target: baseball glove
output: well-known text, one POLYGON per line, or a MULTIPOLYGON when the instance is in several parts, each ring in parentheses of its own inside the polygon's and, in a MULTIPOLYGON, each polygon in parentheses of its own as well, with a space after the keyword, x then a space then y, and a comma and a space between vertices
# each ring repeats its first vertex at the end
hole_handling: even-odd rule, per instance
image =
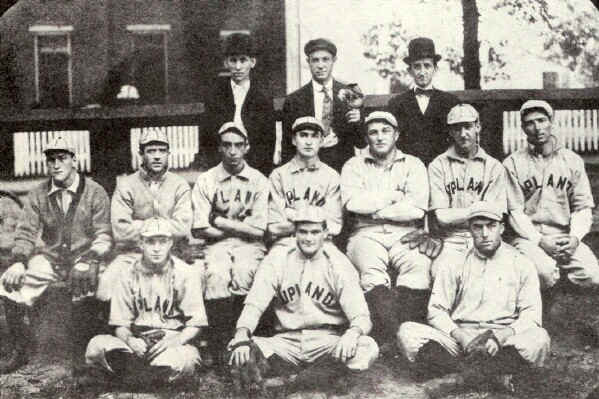
POLYGON ((95 260, 78 261, 72 269, 69 276, 72 298, 73 302, 78 301, 86 297, 95 295, 98 283, 99 266, 99 262, 95 260))
POLYGON ((432 259, 435 259, 441 252, 443 248, 443 240, 432 236, 423 229, 417 229, 401 237, 400 242, 404 244, 408 244, 410 249, 418 248, 419 252, 427 256, 432 259))
POLYGON ((158 329, 153 329, 142 331, 144 330, 139 328, 133 327, 132 332, 134 336, 141 339, 145 342, 148 349, 151 348, 165 336, 165 331, 158 329))
POLYGON ((492 330, 485 330, 484 332, 478 335, 473 339, 469 342, 464 351, 467 358, 479 357, 481 354, 484 357, 488 356, 486 345, 489 340, 494 340, 500 348, 500 344, 492 330))
POLYGON ((236 349, 242 346, 249 346, 250 350, 249 360, 241 366, 232 366, 231 371, 232 378, 236 395, 248 394, 254 392, 259 393, 258 397, 268 397, 268 393, 264 384, 265 381, 263 377, 269 370, 268 362, 259 348, 253 341, 241 341, 230 347, 227 354, 229 359, 236 349))

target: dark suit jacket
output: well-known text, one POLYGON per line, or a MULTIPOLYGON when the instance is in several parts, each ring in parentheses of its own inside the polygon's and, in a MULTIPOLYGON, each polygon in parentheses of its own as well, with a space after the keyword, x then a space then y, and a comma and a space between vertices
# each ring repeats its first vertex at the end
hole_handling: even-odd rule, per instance
POLYGON ((414 94, 414 90, 411 89, 392 98, 388 104, 388 109, 397 119, 400 132, 398 147, 404 152, 418 157, 427 165, 437 156, 446 151, 451 142, 447 132, 447 115, 450 109, 460 102, 456 96, 433 88, 428 107, 423 115, 421 112, 414 94))
MULTIPOLYGON (((274 110, 272 99, 267 97, 257 86, 252 80, 241 111, 241 118, 249 136, 250 149, 245 160, 252 166, 268 176, 273 168, 273 158, 276 139, 274 110)), ((218 129, 226 122, 233 121, 235 112, 234 98, 229 78, 224 79, 220 78, 216 83, 206 98, 205 111, 200 117, 203 118, 202 129, 200 133, 200 155, 202 167, 213 167, 221 160, 218 151, 218 129)))
MULTIPOLYGON (((320 159, 334 169, 340 172, 344 163, 354 155, 354 146, 361 148, 365 146, 365 142, 362 136, 362 123, 347 123, 344 116, 350 108, 338 98, 339 91, 345 85, 333 79, 333 120, 331 126, 339 140, 337 145, 327 148, 321 148, 319 155, 320 159)), ((295 155, 295 148, 292 143, 292 125, 297 118, 305 116, 315 116, 313 90, 312 81, 287 96, 284 103, 283 112, 282 164, 290 160, 295 155)))

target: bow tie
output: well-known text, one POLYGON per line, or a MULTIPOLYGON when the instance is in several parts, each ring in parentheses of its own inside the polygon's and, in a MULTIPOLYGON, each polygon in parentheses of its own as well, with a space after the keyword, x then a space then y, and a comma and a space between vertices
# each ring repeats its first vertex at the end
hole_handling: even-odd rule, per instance
POLYGON ((420 95, 431 96, 433 92, 433 89, 422 89, 418 87, 416 87, 414 91, 415 93, 415 95, 420 95))

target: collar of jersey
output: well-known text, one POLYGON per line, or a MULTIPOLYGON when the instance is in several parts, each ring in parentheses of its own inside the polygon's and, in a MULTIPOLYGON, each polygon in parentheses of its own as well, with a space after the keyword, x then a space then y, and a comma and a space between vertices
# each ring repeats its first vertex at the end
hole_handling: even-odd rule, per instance
MULTIPOLYGON (((560 150, 562 149, 562 147, 558 139, 554 135, 550 135, 550 139, 553 140, 553 144, 554 143, 552 152, 546 156, 544 157, 549 157, 555 154, 560 150)), ((542 154, 537 154, 534 150, 534 146, 531 144, 527 144, 528 153, 534 157, 542 156, 542 154)))
POLYGON ((165 265, 162 269, 158 270, 150 269, 145 267, 143 263, 142 259, 138 260, 136 264, 136 269, 145 275, 163 275, 167 273, 173 266, 173 260, 170 256, 169 258, 165 265))
POLYGON ((143 165, 139 168, 139 173, 141 178, 145 181, 153 181, 162 182, 166 179, 166 175, 168 171, 168 165, 164 172, 157 176, 151 176, 148 172, 143 165))
MULTIPOLYGON (((393 164, 397 162, 405 160, 406 156, 407 155, 400 150, 396 148, 395 151, 395 156, 392 161, 392 165, 393 164)), ((363 157, 366 162, 375 163, 376 163, 376 158, 371 154, 369 150, 365 151, 363 157)))
MULTIPOLYGON (((456 151, 454 146, 452 145, 447 151, 446 153, 449 158, 462 162, 465 162, 466 159, 458 155, 456 151)), ((486 160, 489 156, 479 144, 477 152, 472 159, 486 160)))
POLYGON ((244 168, 237 174, 234 175, 229 173, 224 167, 222 161, 217 167, 216 173, 216 177, 219 182, 224 181, 233 177, 237 177, 243 180, 250 181, 249 169, 249 165, 246 163, 244 164, 244 168))
POLYGON ((478 258, 482 260, 486 260, 495 259, 499 257, 503 251, 503 244, 501 243, 493 255, 489 256, 483 254, 474 246, 472 250, 474 255, 478 258))
POLYGON ((75 173, 75 177, 73 182, 70 186, 66 188, 62 188, 55 185, 53 178, 52 180, 50 189, 48 193, 48 196, 50 196, 56 192, 61 190, 65 190, 71 192, 72 194, 76 194, 79 186, 80 180, 79 173, 75 173))
POLYGON ((321 165, 321 161, 317 158, 315 163, 309 166, 307 166, 302 163, 298 160, 297 156, 296 156, 292 158, 291 163, 291 173, 297 173, 304 170, 308 170, 310 171, 319 169, 321 165))

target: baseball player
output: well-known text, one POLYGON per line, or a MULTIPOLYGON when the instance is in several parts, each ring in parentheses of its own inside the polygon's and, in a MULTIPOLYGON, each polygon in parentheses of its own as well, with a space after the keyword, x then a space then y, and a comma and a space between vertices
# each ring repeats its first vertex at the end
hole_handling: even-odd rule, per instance
POLYGON ((348 256, 360 273, 360 281, 373 316, 374 329, 380 332, 382 340, 393 340, 401 321, 419 318, 418 313, 424 313, 430 289, 430 258, 400 241, 403 236, 417 229, 417 224, 422 221, 428 206, 429 196, 428 178, 424 164, 416 157, 402 153, 395 145, 399 135, 396 118, 388 112, 374 111, 365 118, 366 134, 369 150, 363 155, 353 157, 344 165, 341 176, 341 192, 343 205, 347 211, 355 215, 355 225, 349 239, 347 250, 348 256))
POLYGON ((33 308, 50 284, 61 281, 70 281, 72 294, 72 323, 69 328, 72 345, 73 374, 77 376, 82 361, 86 343, 99 327, 95 322, 98 309, 94 298, 101 262, 111 249, 110 212, 108 195, 99 184, 77 172, 75 151, 63 137, 56 137, 44 150, 50 178, 33 189, 28 195, 22 219, 17 224, 12 256, 13 263, 0 278, 0 296, 3 300, 8 332, 9 349, 0 361, 0 373, 8 373, 27 363, 31 332, 24 320, 26 310, 33 308))
POLYGON ((589 232, 592 221, 591 211, 594 205, 589 181, 582 158, 573 152, 560 146, 559 142, 552 132, 553 109, 546 101, 530 100, 523 104, 520 110, 522 126, 527 138, 529 145, 506 158, 504 162, 509 182, 508 196, 509 220, 517 235, 512 244, 535 263, 540 278, 544 302, 544 313, 548 317, 556 283, 560 278, 560 272, 566 275, 569 282, 579 287, 595 287, 599 282, 599 265, 591 250, 581 240, 589 232))
POLYGON ((481 127, 478 113, 470 104, 458 104, 451 109, 446 118, 453 144, 447 151, 435 158, 428 168, 430 187, 430 212, 434 218, 429 227, 444 240, 443 250, 432 263, 431 272, 433 280, 439 266, 448 263, 459 263, 472 246, 472 237, 468 229, 467 220, 472 204, 482 200, 504 204, 504 213, 507 208, 505 171, 501 163, 486 153, 478 144, 481 127), (438 226, 437 230, 431 227, 438 226))
POLYGON ((234 332, 234 324, 241 310, 244 298, 250 290, 256 269, 263 258, 266 250, 262 240, 267 224, 269 185, 267 178, 246 163, 244 158, 249 148, 248 136, 244 128, 228 121, 219 130, 219 151, 223 161, 199 176, 192 191, 192 198, 194 210, 193 235, 206 240, 205 261, 197 265, 203 269, 204 279, 204 293, 213 342, 211 346, 217 362, 222 360, 218 355, 223 353, 224 347, 234 332))
MULTIPOLYGON (((510 376, 525 365, 542 366, 549 351, 550 339, 547 333, 541 326, 541 301, 538 277, 533 263, 511 246, 501 241, 503 229, 503 205, 482 201, 471 205, 468 217, 469 228, 474 244, 461 263, 447 263, 440 266, 433 287, 428 309, 428 324, 408 322, 401 325, 398 335, 399 344, 406 357, 425 378, 440 374, 464 371, 464 378, 471 381, 472 374, 483 377, 498 376, 502 382, 510 382, 510 376)), ((506 388, 512 388, 509 383, 506 388)))
POLYGON ((328 233, 332 236, 338 235, 341 229, 342 221, 342 211, 340 189, 340 176, 335 170, 319 160, 318 152, 323 141, 323 127, 320 121, 314 117, 306 116, 297 119, 292 126, 292 142, 296 149, 296 155, 286 164, 274 170, 270 176, 270 188, 268 226, 268 232, 276 245, 295 246, 295 240, 293 236, 295 229, 293 221, 297 209, 303 205, 322 206, 327 218, 328 233))
POLYGON ((372 326, 367 304, 361 291, 357 272, 347 258, 339 251, 330 252, 323 245, 327 235, 327 217, 321 207, 306 206, 299 208, 294 216, 296 246, 279 253, 280 257, 267 257, 259 268, 237 324, 237 330, 228 347, 231 352, 229 363, 235 368, 251 367, 249 359, 266 358, 271 366, 278 364, 277 371, 285 371, 284 367, 293 368, 311 364, 324 357, 329 357, 346 365, 347 369, 359 371, 368 369, 378 356, 378 345, 368 334, 372 326), (260 318, 272 301, 277 320, 276 335, 269 337, 251 336, 260 318))
POLYGON ((123 266, 113 292, 110 313, 110 325, 116 327, 114 335, 97 335, 88 344, 85 357, 87 364, 104 368, 118 377, 131 375, 141 383, 148 383, 161 377, 167 377, 169 381, 192 374, 201 361, 198 349, 190 343, 207 324, 207 320, 201 290, 201 275, 187 264, 171 255, 173 245, 172 222, 157 217, 145 220, 140 230, 142 257, 134 262, 123 266), (143 375, 149 377, 149 381, 140 381, 143 375))
POLYGON ((98 293, 100 300, 109 301, 119 270, 131 264, 140 258, 140 231, 145 220, 154 217, 160 217, 169 221, 176 247, 181 245, 190 234, 193 215, 191 200, 191 190, 186 180, 168 170, 169 143, 165 132, 158 130, 147 130, 142 133, 139 143, 139 153, 142 159, 142 164, 138 171, 119 180, 112 198, 111 219, 116 251, 117 255, 101 278, 98 293))

